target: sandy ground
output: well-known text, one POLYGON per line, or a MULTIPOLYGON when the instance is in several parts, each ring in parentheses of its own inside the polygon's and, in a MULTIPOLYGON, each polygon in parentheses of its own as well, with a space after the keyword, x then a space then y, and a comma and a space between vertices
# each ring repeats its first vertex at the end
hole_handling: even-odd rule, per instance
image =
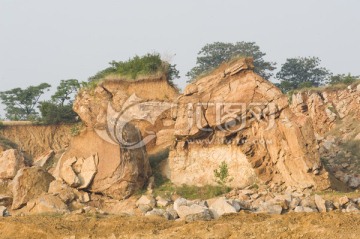
POLYGON ((181 221, 177 222, 167 221, 161 218, 151 217, 107 216, 83 215, 71 215, 65 216, 53 215, 14 217, 0 219, 0 238, 69 238, 73 239, 82 238, 173 238, 258 238, 274 239, 282 238, 286 239, 297 238, 338 239, 345 238, 360 238, 360 214, 340 213, 292 213, 284 215, 275 215, 253 214, 242 212, 238 214, 227 215, 217 220, 206 222, 202 222, 186 223, 181 221))

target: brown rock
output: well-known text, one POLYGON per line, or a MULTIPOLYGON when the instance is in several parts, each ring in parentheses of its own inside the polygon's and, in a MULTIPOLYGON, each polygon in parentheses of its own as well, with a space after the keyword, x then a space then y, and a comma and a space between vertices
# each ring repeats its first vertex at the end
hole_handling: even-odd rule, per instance
POLYGON ((316 194, 315 197, 315 202, 317 207, 320 213, 321 212, 326 212, 326 204, 325 200, 321 198, 322 197, 316 194))
POLYGON ((22 210, 24 213, 31 214, 54 213, 65 213, 69 212, 67 205, 58 197, 53 195, 45 194, 39 197, 28 202, 27 206, 22 210))
POLYGON ((71 202, 77 198, 79 193, 77 191, 66 184, 61 180, 55 180, 51 182, 49 186, 48 193, 59 197, 63 202, 67 204, 71 202))
POLYGON ((33 165, 35 166, 44 167, 55 154, 56 153, 52 150, 50 150, 50 151, 42 155, 36 159, 34 161, 33 165))
POLYGON ((324 189, 330 186, 327 173, 323 168, 320 161, 313 129, 310 120, 305 116, 296 117, 289 108, 287 97, 272 84, 254 73, 251 59, 242 59, 227 65, 225 64, 208 76, 195 81, 197 91, 187 95, 183 95, 178 98, 175 128, 176 143, 169 156, 167 177, 177 185, 185 184, 201 186, 211 184, 215 184, 213 171, 224 161, 228 166, 229 176, 234 179, 228 185, 242 188, 253 184, 259 180, 266 183, 270 181, 283 182, 288 186, 293 186, 301 188, 311 188, 324 189))
MULTIPOLYGON (((156 135, 162 128, 162 121, 171 119, 170 112, 171 105, 178 95, 177 90, 168 84, 165 75, 148 79, 139 79, 135 81, 130 81, 118 79, 104 79, 94 90, 84 90, 79 93, 74 103, 74 109, 88 128, 97 130, 107 134, 105 129, 107 128, 109 119, 117 113, 122 111, 132 119, 136 120, 134 124, 141 132, 143 137, 156 135), (163 109, 162 105, 169 105, 163 109), (140 112, 141 117, 138 116, 140 112)), ((152 137, 150 141, 146 146, 148 151, 155 146, 155 137, 152 137)))
MULTIPOLYGON (((74 138, 69 149, 58 163, 57 168, 61 169, 64 164, 71 165, 73 162, 72 158, 76 157, 79 161, 82 158, 90 158, 94 155, 98 155, 94 159, 97 166, 97 171, 93 179, 88 188, 91 192, 100 192, 104 194, 120 200, 128 197, 138 189, 142 188, 150 175, 151 170, 145 147, 131 149, 110 143, 98 136, 97 133, 87 128, 85 132, 74 138), (69 159, 71 161, 66 163, 69 159)), ((123 132, 128 132, 126 135, 128 142, 133 141, 140 142, 141 136, 138 131, 132 125, 128 124, 123 132)), ((77 178, 80 174, 81 165, 74 163, 72 169, 77 178), (75 170, 79 173, 77 176, 75 170)), ((90 170, 87 176, 88 183, 94 171, 90 170)), ((77 187, 81 184, 80 178, 77 187)), ((93 163, 90 168, 95 168, 93 163)))
POLYGON ((60 176, 66 183, 72 187, 76 187, 80 186, 81 183, 80 180, 74 171, 74 170, 72 167, 72 165, 76 163, 77 160, 76 157, 74 157, 67 160, 65 161, 60 168, 60 176))
POLYGON ((346 204, 350 202, 349 198, 346 196, 342 196, 344 197, 340 197, 338 201, 340 206, 342 207, 346 205, 346 204))
POLYGON ((88 188, 91 183, 97 172, 97 167, 99 163, 99 160, 98 155, 93 155, 83 161, 81 168, 81 170, 78 175, 77 175, 80 180, 80 184, 79 189, 83 189, 88 188))
POLYGON ((12 205, 13 198, 9 196, 5 195, 0 195, 0 206, 3 206, 8 207, 12 205))
POLYGON ((54 179, 49 173, 38 167, 32 167, 30 168, 24 168, 19 170, 13 181, 12 190, 13 196, 13 200, 12 209, 18 209, 25 205, 30 200, 37 197, 43 193, 47 192, 49 188, 49 185, 54 179))
POLYGON ((15 149, 10 149, 0 153, 0 179, 12 179, 16 176, 17 171, 25 166, 24 162, 24 158, 23 154, 19 151, 15 149))

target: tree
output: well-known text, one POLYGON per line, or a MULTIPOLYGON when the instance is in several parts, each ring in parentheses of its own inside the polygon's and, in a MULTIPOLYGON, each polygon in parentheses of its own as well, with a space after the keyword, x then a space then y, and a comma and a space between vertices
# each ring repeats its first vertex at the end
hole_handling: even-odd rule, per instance
POLYGON ((255 71, 265 79, 269 79, 273 75, 271 72, 276 69, 275 67, 276 63, 270 62, 265 61, 263 58, 266 54, 261 51, 259 46, 254 42, 243 42, 231 43, 216 42, 209 44, 205 45, 199 52, 197 57, 196 66, 189 71, 186 76, 188 76, 190 80, 187 82, 191 82, 201 75, 210 71, 214 69, 224 62, 225 62, 237 57, 253 57, 254 61, 255 71))
POLYGON ((43 83, 36 86, 30 86, 26 89, 16 88, 4 92, 0 92, 0 98, 2 102, 6 107, 5 109, 6 113, 6 118, 13 120, 35 120, 38 114, 35 109, 38 103, 40 98, 51 86, 47 83, 43 83))
POLYGON ((323 67, 320 67, 321 60, 317 57, 299 57, 297 58, 288 58, 282 66, 280 70, 276 75, 276 78, 280 80, 280 83, 276 85, 284 92, 287 92, 296 89, 307 87, 317 87, 326 83, 331 75, 330 71, 323 67))
POLYGON ((63 106, 67 100, 69 104, 75 93, 77 93, 80 87, 80 83, 75 79, 70 79, 68 80, 61 80, 60 84, 57 88, 57 90, 53 96, 51 97, 53 101, 57 102, 58 104, 63 106))
POLYGON ((57 90, 51 98, 51 101, 44 101, 40 103, 39 107, 42 117, 42 121, 47 124, 71 123, 76 121, 77 114, 72 110, 73 104, 73 99, 75 95, 78 91, 80 87, 80 83, 75 79, 70 79, 68 80, 62 80, 57 88, 57 90))
POLYGON ((349 85, 360 79, 360 76, 354 76, 349 73, 348 74, 348 75, 343 74, 339 74, 331 76, 329 82, 330 85, 340 84, 344 84, 349 85))

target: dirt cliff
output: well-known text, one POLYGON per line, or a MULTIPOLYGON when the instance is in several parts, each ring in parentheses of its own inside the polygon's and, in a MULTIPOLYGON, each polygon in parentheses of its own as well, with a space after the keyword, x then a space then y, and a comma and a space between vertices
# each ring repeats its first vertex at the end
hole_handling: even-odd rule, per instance
POLYGON ((16 144, 18 148, 23 151, 34 159, 50 150, 54 150, 56 152, 66 148, 69 144, 71 139, 71 131, 72 125, 52 125, 46 126, 42 125, 16 124, 11 125, 3 125, 0 129, 0 136, 16 144))
POLYGON ((214 170, 218 168, 222 160, 228 164, 230 176, 234 179, 230 184, 235 187, 244 187, 259 182, 270 182, 303 188, 309 188, 324 189, 329 187, 328 174, 321 164, 311 123, 306 116, 296 116, 289 107, 287 97, 271 83, 253 72, 253 66, 251 57, 223 65, 212 73, 200 79, 186 88, 184 94, 178 98, 175 129, 176 142, 169 158, 165 171, 170 180, 178 185, 183 184, 199 185, 214 184, 214 170))

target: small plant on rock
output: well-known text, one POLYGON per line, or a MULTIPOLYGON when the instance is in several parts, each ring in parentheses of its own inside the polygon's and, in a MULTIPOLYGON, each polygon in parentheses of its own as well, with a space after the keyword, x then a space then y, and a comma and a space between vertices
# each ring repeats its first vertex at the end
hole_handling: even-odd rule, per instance
POLYGON ((227 192, 229 187, 227 185, 234 179, 229 175, 229 171, 227 163, 224 160, 219 166, 219 168, 214 170, 214 174, 215 180, 216 183, 223 188, 224 193, 227 192))

